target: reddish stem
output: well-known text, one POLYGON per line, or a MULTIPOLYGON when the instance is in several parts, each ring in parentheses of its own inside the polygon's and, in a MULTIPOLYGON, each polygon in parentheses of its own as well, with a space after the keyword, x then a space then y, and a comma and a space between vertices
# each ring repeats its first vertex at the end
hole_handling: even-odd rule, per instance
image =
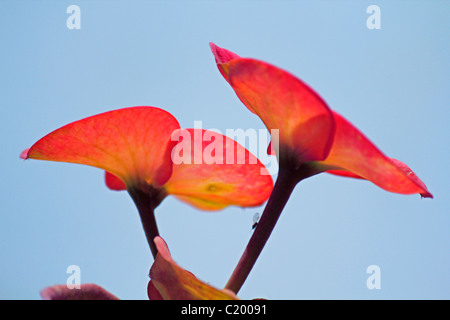
POLYGON ((159 192, 155 192, 151 190, 147 193, 140 190, 136 188, 137 189, 129 189, 128 191, 136 206, 138 210, 146 237, 148 243, 154 259, 156 258, 157 250, 154 242, 154 238, 159 235, 157 224, 155 219, 154 210, 161 202, 165 195, 159 192))
POLYGON ((280 169, 274 188, 257 226, 245 250, 225 287, 227 289, 229 289, 236 293, 239 291, 249 274, 267 241, 271 233, 293 190, 300 179, 296 173, 290 170, 283 170, 280 166, 280 169))

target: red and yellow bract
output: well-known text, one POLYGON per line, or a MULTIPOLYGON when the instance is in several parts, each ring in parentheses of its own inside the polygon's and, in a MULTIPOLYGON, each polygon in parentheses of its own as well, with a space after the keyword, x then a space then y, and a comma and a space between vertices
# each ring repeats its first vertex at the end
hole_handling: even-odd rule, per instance
POLYGON ((418 193, 424 197, 433 197, 425 185, 404 163, 387 157, 377 147, 346 119, 328 107, 325 101, 308 85, 288 72, 260 60, 240 57, 234 53, 210 43, 219 71, 234 90, 239 98, 250 111, 258 115, 269 130, 279 129, 278 159, 281 166, 292 165, 296 170, 300 168, 313 174, 329 171, 331 173, 349 177, 356 177, 368 180, 387 191, 404 194, 418 193))
POLYGON ((169 113, 159 108, 142 106, 126 108, 110 111, 71 123, 52 132, 41 139, 21 154, 21 158, 69 162, 88 165, 103 169, 107 172, 105 177, 107 186, 114 190, 137 189, 145 193, 155 189, 164 197, 168 194, 173 194, 184 201, 204 210, 217 210, 232 205, 245 207, 258 206, 264 203, 270 195, 274 182, 262 163, 246 149, 233 140, 217 133, 208 132, 209 137, 215 139, 203 140, 206 131, 199 129, 181 129, 176 119, 169 113), (244 164, 220 162, 220 154, 214 154, 215 162, 206 161, 176 164, 172 160, 172 152, 179 142, 177 138, 184 132, 189 132, 193 139, 201 140, 192 142, 201 148, 201 156, 213 141, 223 141, 222 150, 226 152, 232 151, 238 154, 244 154, 247 160, 244 164), (201 130, 199 136, 194 130, 201 130))

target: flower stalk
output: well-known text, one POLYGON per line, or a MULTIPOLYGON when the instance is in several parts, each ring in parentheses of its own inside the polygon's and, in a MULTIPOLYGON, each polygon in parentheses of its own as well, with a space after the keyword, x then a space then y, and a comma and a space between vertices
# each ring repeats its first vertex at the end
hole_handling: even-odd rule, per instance
POLYGON ((296 185, 302 180, 320 172, 315 167, 305 163, 298 168, 294 164, 287 159, 280 164, 279 171, 273 190, 260 219, 251 238, 250 239, 245 250, 225 287, 237 294, 251 271, 258 258, 271 234, 282 212, 296 185))
POLYGON ((231 289, 235 294, 239 291, 248 276, 260 254, 272 232, 290 196, 298 181, 296 177, 292 175, 287 171, 280 171, 275 184, 274 188, 257 226, 245 250, 225 287, 227 289, 231 289))
POLYGON ((158 251, 153 240, 159 235, 159 233, 155 217, 154 210, 160 203, 165 196, 163 192, 156 190, 152 190, 148 193, 144 192, 137 188, 133 188, 128 190, 128 191, 136 206, 138 210, 147 241, 149 245, 153 257, 155 260, 158 251))

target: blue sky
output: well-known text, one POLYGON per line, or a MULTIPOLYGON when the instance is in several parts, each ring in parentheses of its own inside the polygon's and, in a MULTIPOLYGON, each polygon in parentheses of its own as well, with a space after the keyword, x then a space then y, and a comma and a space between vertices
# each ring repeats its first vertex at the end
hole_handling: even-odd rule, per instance
MULTIPOLYGON (((368 182, 322 174, 301 182, 294 191, 267 245, 239 294, 244 299, 259 297, 273 299, 450 299, 449 201, 448 192, 450 65, 449 53, 450 7, 446 1, 89 1, 0 1, 0 67, 2 171, 0 241, 0 299, 40 299, 39 291, 49 285, 66 283, 68 265, 80 266, 82 283, 96 283, 123 299, 145 299, 148 274, 152 261, 136 209, 127 193, 113 192, 104 187, 102 170, 80 165, 18 159, 20 152, 54 129, 78 119, 117 108, 141 105, 157 106, 171 112, 183 127, 193 127, 195 121, 202 121, 204 129, 263 129, 263 123, 245 108, 219 73, 208 45, 210 41, 244 56, 264 60, 291 72, 312 86, 332 108, 346 117, 388 155, 406 162, 427 185, 435 200, 389 193, 368 182), (81 8, 81 30, 70 30, 66 27, 67 7, 74 4, 81 8), (366 8, 374 3, 381 8, 381 30, 368 30, 366 8), (380 269, 381 289, 368 290, 366 268, 376 264, 380 269)), ((156 216, 161 234, 167 242, 175 260, 199 278, 219 288, 224 286, 250 237, 253 215, 264 208, 230 208, 217 212, 199 211, 173 198, 167 198, 157 209, 156 216)))

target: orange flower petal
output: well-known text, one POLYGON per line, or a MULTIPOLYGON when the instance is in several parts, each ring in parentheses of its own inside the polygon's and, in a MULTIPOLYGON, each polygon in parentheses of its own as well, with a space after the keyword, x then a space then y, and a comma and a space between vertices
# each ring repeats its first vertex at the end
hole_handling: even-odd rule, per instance
POLYGON ((340 115, 334 112, 336 127, 336 131, 334 141, 330 153, 325 161, 318 162, 318 166, 330 173, 349 177, 367 179, 382 188, 388 191, 405 194, 411 194, 418 193, 425 197, 432 197, 425 185, 412 171, 408 166, 400 161, 386 157, 376 146, 348 121, 340 115))
POLYGON ((270 64, 253 59, 240 58, 229 51, 210 44, 219 69, 222 74, 232 87, 240 99, 248 109, 259 116, 269 130, 274 129, 279 129, 280 154, 283 154, 286 146, 289 154, 293 153, 299 164, 311 161, 324 160, 327 156, 332 143, 334 132, 333 114, 323 99, 305 83, 291 74, 270 64))
POLYGON ((132 107, 107 112, 80 120, 69 124, 54 131, 36 142, 29 150, 25 150, 21 155, 22 158, 27 158, 84 164, 100 168, 110 172, 121 179, 128 187, 137 186, 145 190, 150 185, 158 187, 165 183, 171 175, 171 169, 170 152, 174 144, 171 140, 171 133, 180 127, 177 120, 169 113, 161 109, 153 107, 132 107))
POLYGON ((182 129, 179 133, 181 138, 179 144, 174 147, 172 158, 174 162, 172 175, 165 187, 168 194, 173 194, 181 200, 204 210, 217 210, 232 205, 247 207, 259 206, 267 200, 273 188, 273 181, 264 165, 250 152, 234 140, 216 132, 199 129, 182 129))
POLYGON ((153 292, 155 288, 164 300, 238 300, 235 294, 228 290, 219 290, 199 280, 191 273, 181 268, 172 258, 167 245, 162 238, 156 237, 154 241, 158 251, 155 261, 150 271, 152 297, 160 297, 153 292))

